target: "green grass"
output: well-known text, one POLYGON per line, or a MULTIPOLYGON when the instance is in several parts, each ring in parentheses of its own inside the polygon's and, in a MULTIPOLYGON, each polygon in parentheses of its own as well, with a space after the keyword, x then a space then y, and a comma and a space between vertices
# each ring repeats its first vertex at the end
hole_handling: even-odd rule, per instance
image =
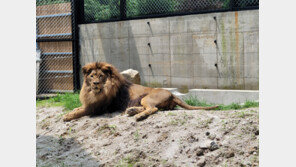
POLYGON ((73 109, 81 106, 81 104, 79 98, 79 93, 66 93, 64 94, 57 94, 57 96, 48 99, 42 100, 37 100, 36 102, 36 106, 39 107, 47 107, 62 106, 66 108, 68 110, 73 110, 73 109))
MULTIPOLYGON (((259 107, 259 102, 250 101, 246 101, 243 105, 237 103, 233 103, 229 105, 225 105, 221 104, 217 106, 220 106, 214 110, 226 110, 241 109, 253 107, 259 107)), ((183 98, 184 102, 185 102, 190 105, 195 106, 199 106, 206 107, 212 106, 216 105, 214 104, 207 103, 206 101, 197 100, 199 99, 195 96, 188 96, 190 97, 183 98)))
POLYGON ((134 140, 137 141, 139 140, 139 130, 136 130, 135 134, 134 132, 134 140))
POLYGON ((104 124, 104 125, 100 127, 97 131, 99 133, 101 133, 105 130, 107 130, 111 133, 109 134, 115 135, 117 131, 117 126, 116 125, 112 125, 104 124))
MULTIPOLYGON (((37 100, 36 104, 38 108, 39 107, 47 107, 62 106, 66 108, 68 110, 73 110, 73 109, 81 106, 81 104, 79 98, 79 93, 66 93, 64 94, 57 94, 57 96, 48 99, 42 100, 37 100)), ((259 102, 250 101, 246 101, 243 105, 237 103, 233 103, 229 105, 225 105, 221 104, 216 110, 226 110, 241 109, 253 107, 257 107, 259 106, 259 102)), ((194 96, 190 96, 183 99, 187 104, 194 106, 202 106, 206 107, 210 106, 214 106, 216 104, 211 104, 204 101, 198 100, 198 98, 194 96)), ((172 113, 168 115, 175 115, 172 113)))
POLYGON ((133 167, 136 163, 138 161, 131 158, 128 156, 125 158, 121 159, 117 165, 115 166, 118 167, 133 167))

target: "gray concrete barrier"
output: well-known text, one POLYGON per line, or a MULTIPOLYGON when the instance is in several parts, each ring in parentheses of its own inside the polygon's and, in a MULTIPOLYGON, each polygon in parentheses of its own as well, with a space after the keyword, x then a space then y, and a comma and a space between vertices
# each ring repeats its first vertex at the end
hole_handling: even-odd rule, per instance
POLYGON ((233 103, 243 103, 247 101, 259 101, 259 91, 251 90, 230 90, 210 89, 190 89, 188 93, 184 94, 178 92, 176 88, 163 88, 170 91, 177 96, 181 98, 187 98, 190 96, 196 97, 197 99, 205 101, 209 103, 219 104, 223 104, 227 105, 233 103))

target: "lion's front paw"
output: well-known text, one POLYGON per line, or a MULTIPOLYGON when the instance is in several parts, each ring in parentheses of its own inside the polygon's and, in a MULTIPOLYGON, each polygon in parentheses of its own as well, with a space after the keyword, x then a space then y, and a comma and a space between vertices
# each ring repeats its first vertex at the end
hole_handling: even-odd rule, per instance
POLYGON ((74 110, 68 113, 63 116, 63 121, 70 121, 74 119, 76 118, 74 118, 75 114, 75 113, 78 109, 79 108, 75 108, 74 110))
POLYGON ((132 116, 137 114, 137 112, 138 114, 137 109, 133 108, 131 108, 127 110, 126 113, 128 116, 132 116))
POLYGON ((73 118, 69 115, 68 114, 63 116, 63 121, 68 122, 66 121, 71 121, 73 118))
POLYGON ((148 117, 149 116, 139 113, 141 114, 138 114, 134 116, 136 120, 136 121, 140 121, 148 117))

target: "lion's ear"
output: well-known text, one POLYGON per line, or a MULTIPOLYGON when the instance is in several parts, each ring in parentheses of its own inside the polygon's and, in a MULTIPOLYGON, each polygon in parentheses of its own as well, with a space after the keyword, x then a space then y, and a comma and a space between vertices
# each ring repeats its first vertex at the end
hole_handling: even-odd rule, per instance
POLYGON ((82 71, 84 75, 88 75, 90 71, 90 69, 87 65, 83 67, 82 70, 82 71))
POLYGON ((112 66, 110 65, 105 65, 101 67, 101 70, 106 74, 110 74, 111 76, 112 72, 112 66))

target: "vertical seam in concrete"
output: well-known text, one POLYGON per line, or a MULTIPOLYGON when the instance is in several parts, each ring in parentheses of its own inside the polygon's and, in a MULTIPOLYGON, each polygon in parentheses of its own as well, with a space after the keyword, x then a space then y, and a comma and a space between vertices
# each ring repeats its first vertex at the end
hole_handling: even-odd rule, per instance
MULTIPOLYGON (((192 46, 191 51, 191 61, 192 65, 191 65, 193 69, 193 75, 192 73, 193 77, 192 75, 193 83, 191 88, 195 88, 195 72, 194 68, 195 64, 195 60, 194 62, 195 58, 193 52, 194 47, 193 42, 193 32, 190 32, 191 36, 190 34, 192 46)), ((188 26, 187 25, 188 21, 185 20, 186 28, 186 32, 189 33, 188 30, 188 26)))
POLYGON ((215 35, 216 45, 215 43, 216 47, 216 60, 218 73, 217 78, 217 90, 218 88, 218 82, 220 75, 220 73, 218 65, 218 60, 219 62, 218 57, 219 52, 218 47, 218 20, 217 22, 218 17, 214 16, 216 17, 215 24, 216 28, 215 29, 215 35))
POLYGON ((131 68, 130 63, 130 43, 129 45, 130 37, 130 29, 129 25, 130 27, 130 23, 128 20, 127 22, 129 26, 127 26, 128 34, 127 38, 128 42, 128 52, 129 64, 129 68, 131 68))
POLYGON ((244 50, 242 50, 243 64, 243 89, 245 90, 246 85, 245 82, 245 60, 244 62, 245 58, 244 60, 245 55, 244 44, 244 34, 242 34, 242 42, 243 40, 242 45, 242 49, 244 50))
MULTIPOLYGON (((112 61, 109 63, 113 64, 111 56, 111 49, 112 45, 111 47, 112 36, 110 36, 109 42, 109 46, 110 46, 108 50, 108 55, 106 55, 110 57, 110 61, 112 61)), ((111 30, 111 24, 108 23, 109 30, 109 34, 111 31, 110 28, 111 30)), ((105 58, 106 60, 107 62, 107 58, 105 58)), ((110 34, 110 35, 111 35, 112 34, 110 34)))
POLYGON ((236 68, 237 74, 236 78, 237 77, 239 81, 240 79, 240 60, 239 45, 239 36, 238 27, 239 29, 238 22, 238 13, 236 10, 235 15, 235 32, 236 48, 236 61, 237 66, 236 68))
POLYGON ((169 30, 169 53, 170 61, 169 65, 170 63, 170 68, 169 77, 170 81, 169 86, 172 87, 172 78, 171 74, 172 68, 172 62, 171 64, 172 60, 171 62, 172 57, 171 52, 171 46, 170 48, 171 44, 171 40, 170 25, 170 19, 168 20, 169 28, 168 26, 169 30))

